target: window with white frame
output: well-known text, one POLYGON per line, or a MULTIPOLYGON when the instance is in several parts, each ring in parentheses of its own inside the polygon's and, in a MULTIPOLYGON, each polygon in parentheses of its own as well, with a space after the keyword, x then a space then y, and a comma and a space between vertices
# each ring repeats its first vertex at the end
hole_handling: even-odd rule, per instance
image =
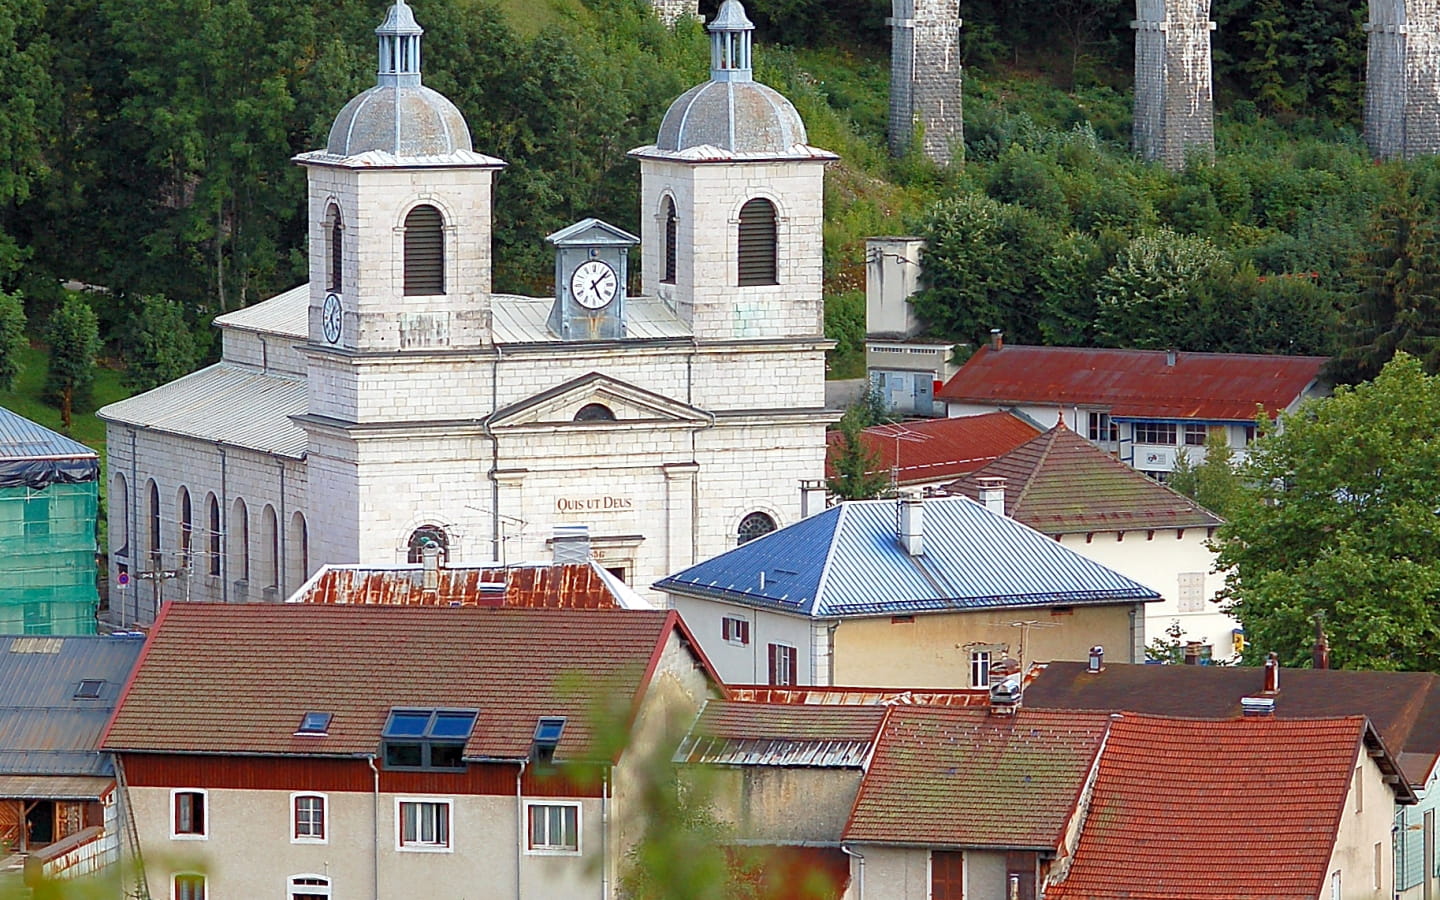
POLYGON ((750 624, 748 620, 740 617, 724 616, 722 620, 722 634, 723 640, 729 643, 741 646, 748 645, 750 641, 750 624))
POLYGON ((797 649, 793 646, 772 643, 768 645, 769 667, 769 684, 777 686, 787 686, 797 684, 797 649))
POLYGON ((992 652, 988 650, 973 650, 970 655, 970 687, 988 687, 990 680, 990 670, 992 662, 992 652))
POLYGON ((1136 422, 1133 427, 1134 442, 1138 444, 1165 445, 1175 445, 1177 441, 1177 425, 1172 422, 1136 422))
POLYGON ((1205 573, 1201 572, 1179 573, 1178 580, 1178 611, 1182 613, 1192 613, 1203 612, 1205 608, 1204 585, 1205 573))
POLYGON ((327 799, 324 794, 292 794, 292 841, 322 843, 326 841, 327 833, 326 827, 327 799))
POLYGON ((203 875, 191 873, 176 874, 173 880, 173 900, 206 900, 206 880, 203 875))
POLYGON ((397 820, 398 824, 397 847, 402 850, 425 851, 448 851, 452 849, 451 830, 452 803, 447 800, 423 800, 399 798, 397 802, 397 820))
POLYGON ((527 802, 528 829, 527 850, 532 853, 549 854, 580 854, 580 804, 572 802, 527 802))
POLYGON ((1203 424, 1186 423, 1184 427, 1184 443, 1188 446, 1204 446, 1206 442, 1208 431, 1207 427, 1203 424))
POLYGON ((208 834, 208 798, 205 790, 178 789, 171 792, 172 825, 171 837, 175 839, 205 839, 208 834))
POLYGON ((1112 421, 1108 413, 1090 412, 1088 416, 1088 438, 1094 442, 1105 442, 1114 443, 1119 441, 1119 429, 1118 424, 1112 421))
POLYGON ((314 874, 305 874, 290 877, 287 884, 288 888, 287 900, 328 900, 332 897, 330 879, 322 875, 314 874))

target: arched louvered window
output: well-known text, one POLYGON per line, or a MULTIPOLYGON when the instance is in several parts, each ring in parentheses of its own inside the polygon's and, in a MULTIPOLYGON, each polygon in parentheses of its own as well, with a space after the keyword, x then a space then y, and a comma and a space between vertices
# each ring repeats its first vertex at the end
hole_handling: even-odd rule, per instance
POLYGON ((661 279, 663 283, 672 284, 676 283, 676 270, 677 216, 673 198, 666 197, 664 211, 664 273, 661 279))
POLYGON ((737 544, 743 544, 776 530, 777 525, 774 519, 764 512, 752 512, 742 519, 737 529, 737 544))
POLYGON ((446 562, 448 557, 449 537, 444 527, 433 525, 422 525, 413 532, 408 541, 408 562, 413 563, 423 562, 423 549, 428 545, 433 544, 440 550, 439 560, 442 564, 446 562))
POLYGON ((222 572, 222 540, 223 534, 220 509, 219 503, 215 494, 210 492, 207 496, 208 518, 208 573, 212 576, 219 576, 222 572))
POLYGON ((188 565, 192 549, 193 517, 192 502, 187 487, 181 486, 177 495, 177 508, 179 515, 179 547, 181 555, 181 565, 188 565))
POLYGON ((740 212, 739 229, 738 282, 739 286, 768 285, 777 284, 777 236, 775 207, 769 200, 758 198, 745 203, 740 212))
POLYGON ((153 558, 158 559, 161 549, 161 514, 158 484, 153 479, 148 482, 148 548, 153 558))
POLYGON ((338 293, 343 291, 343 229, 342 218, 338 206, 330 204, 327 214, 327 234, 329 246, 327 290, 338 293))
POLYGON ((443 219, 438 209, 428 205, 421 205, 413 209, 406 217, 404 228, 404 295, 432 295, 445 293, 444 276, 444 244, 443 219))

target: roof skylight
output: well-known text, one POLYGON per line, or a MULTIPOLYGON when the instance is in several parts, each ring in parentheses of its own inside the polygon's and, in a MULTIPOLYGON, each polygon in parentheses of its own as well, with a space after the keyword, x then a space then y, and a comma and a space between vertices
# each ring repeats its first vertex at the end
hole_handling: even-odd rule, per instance
POLYGON ((300 724, 295 733, 297 735, 325 736, 334 715, 330 712, 316 711, 308 711, 303 716, 300 724))

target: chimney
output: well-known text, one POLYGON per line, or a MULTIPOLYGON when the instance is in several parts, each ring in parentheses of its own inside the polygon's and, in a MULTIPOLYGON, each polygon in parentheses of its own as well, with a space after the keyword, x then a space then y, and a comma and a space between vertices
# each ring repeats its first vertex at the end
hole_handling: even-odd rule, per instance
POLYGON ((827 491, 824 481, 807 479, 800 482, 801 502, 801 519, 806 518, 824 511, 827 507, 826 501, 827 491))
POLYGON ((553 563, 557 565, 589 563, 590 558, 590 544, 587 525, 556 525, 552 541, 553 563))
POLYGON ((1103 646, 1095 645, 1090 649, 1087 668, 1087 672, 1094 674, 1100 673, 1104 668, 1103 661, 1104 651, 1103 646))
POLYGON ((1265 717, 1274 715, 1275 707, 1275 698, 1246 697, 1241 699, 1242 715, 1246 717, 1265 717))
POLYGON ((1006 479, 1002 477, 987 476, 978 479, 979 491, 979 499, 986 509, 1000 515, 1005 515, 1005 489, 1006 479))
POLYGON ((1021 687, 1018 680, 1007 679, 991 686, 989 690, 990 708, 990 714, 1000 716, 1013 716, 1021 704, 1021 687))
POLYGON ((1263 693, 1268 694, 1278 693, 1278 680, 1279 676, 1278 653, 1270 652, 1267 657, 1264 667, 1264 682, 1263 693))
POLYGON ((1166 350, 1166 367, 1175 367, 1177 360, 1177 351, 1173 349, 1166 350))
POLYGON ((899 506, 898 536, 902 546, 910 556, 923 556, 923 523, 924 509, 922 497, 912 494, 907 494, 900 499, 899 506))
POLYGON ((992 352, 1000 352, 1003 348, 1003 333, 1001 329, 997 328, 992 328, 990 332, 990 348, 992 352))
POLYGON ((1316 612, 1315 619, 1316 640, 1312 650, 1312 665, 1314 669, 1328 669, 1330 648, 1323 626, 1323 612, 1316 612))
POLYGON ((421 549, 422 565, 422 590, 430 592, 438 591, 439 583, 440 549, 437 543, 426 539, 421 549))

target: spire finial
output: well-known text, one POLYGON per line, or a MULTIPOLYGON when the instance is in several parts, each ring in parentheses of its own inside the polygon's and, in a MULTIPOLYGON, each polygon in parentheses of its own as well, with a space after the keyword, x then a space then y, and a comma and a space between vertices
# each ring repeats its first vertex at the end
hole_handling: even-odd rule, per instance
POLYGON ((382 24, 374 30, 379 40, 379 58, 376 82, 382 85, 415 86, 420 85, 420 40, 423 30, 416 21, 411 9, 404 0, 395 0, 382 24))
POLYGON ((711 81, 753 81, 752 52, 752 34, 754 26, 747 16, 740 0, 725 0, 714 19, 707 25, 711 35, 712 56, 711 81))

